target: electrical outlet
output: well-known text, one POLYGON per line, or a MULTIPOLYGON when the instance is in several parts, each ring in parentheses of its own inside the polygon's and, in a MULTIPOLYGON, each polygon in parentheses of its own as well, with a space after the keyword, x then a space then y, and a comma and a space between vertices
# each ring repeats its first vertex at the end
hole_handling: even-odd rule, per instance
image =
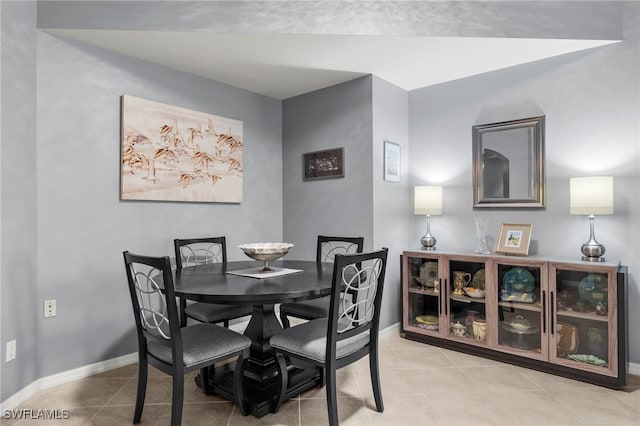
POLYGON ((6 354, 5 361, 8 362, 15 359, 16 357, 16 341, 15 339, 8 342, 7 341, 6 348, 6 354))
POLYGON ((50 300, 45 300, 44 303, 44 318, 48 318, 57 316, 56 299, 52 299, 50 300))

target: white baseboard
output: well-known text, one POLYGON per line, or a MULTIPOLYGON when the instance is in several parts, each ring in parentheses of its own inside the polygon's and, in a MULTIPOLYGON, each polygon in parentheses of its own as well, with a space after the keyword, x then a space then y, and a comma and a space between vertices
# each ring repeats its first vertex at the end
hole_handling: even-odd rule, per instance
POLYGON ((38 379, 25 387, 10 397, 0 403, 0 410, 13 409, 39 392, 61 384, 84 378, 107 371, 125 366, 137 362, 138 358, 138 353, 137 352, 91 364, 38 379))
POLYGON ((400 322, 397 322, 381 330, 379 330, 379 337, 383 337, 388 335, 392 333, 394 333, 398 334, 400 331, 400 322))

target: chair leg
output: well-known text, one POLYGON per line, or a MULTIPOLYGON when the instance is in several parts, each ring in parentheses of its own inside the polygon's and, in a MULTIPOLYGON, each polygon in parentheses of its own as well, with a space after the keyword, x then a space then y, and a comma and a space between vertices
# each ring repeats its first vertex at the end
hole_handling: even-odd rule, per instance
POLYGON ((186 306, 186 299, 182 298, 180 298, 180 311, 179 313, 180 317, 180 321, 181 327, 185 327, 187 324, 187 317, 185 312, 186 306))
POLYGON ((318 367, 319 375, 319 381, 318 385, 321 387, 325 387, 326 385, 326 369, 322 367, 318 367))
POLYGON ((237 359, 234 371, 234 387, 236 398, 236 402, 240 409, 242 415, 246 417, 249 413, 249 407, 244 395, 243 378, 244 380, 244 372, 248 359, 248 354, 245 355, 241 354, 237 359))
POLYGON ((284 329, 290 328, 290 323, 288 319, 287 315, 281 312, 280 315, 281 322, 284 329))
POLYGON ((272 410, 275 414, 279 410, 285 398, 287 392, 288 382, 288 373, 286 360, 284 356, 281 352, 276 352, 275 356, 277 364, 278 372, 280 378, 279 383, 279 387, 277 395, 277 399, 272 410))
POLYGON ((143 354, 139 354, 138 374, 138 378, 136 399, 136 403, 134 413, 133 423, 136 424, 140 423, 144 404, 146 391, 148 372, 148 364, 146 358, 143 354))
POLYGON ((171 420, 171 426, 180 426, 181 424, 183 406, 184 392, 184 374, 174 374, 173 377, 172 403, 171 420))
POLYGON ((324 369, 326 376, 326 390, 327 404, 329 424, 331 426, 338 426, 337 388, 336 377, 336 371, 334 366, 330 366, 326 365, 324 369))
POLYGON ((380 380, 379 373, 379 369, 378 350, 372 350, 369 355, 370 368, 370 372, 372 385, 376 406, 376 411, 382 413, 384 408, 381 390, 380 380))

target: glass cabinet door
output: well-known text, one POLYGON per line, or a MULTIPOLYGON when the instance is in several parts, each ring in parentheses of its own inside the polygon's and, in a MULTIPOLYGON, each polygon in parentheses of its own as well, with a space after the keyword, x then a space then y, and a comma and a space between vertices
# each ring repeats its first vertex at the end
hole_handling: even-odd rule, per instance
POLYGON ((557 363, 613 376, 617 375, 617 352, 616 339, 617 333, 616 312, 616 267, 596 267, 586 268, 582 266, 578 269, 569 265, 558 264, 551 267, 551 278, 553 282, 553 291, 551 295, 552 320, 554 336, 550 340, 551 345, 555 340, 555 344, 551 349, 551 360, 557 363))
POLYGON ((450 259, 448 263, 446 288, 447 292, 447 297, 445 305, 445 316, 448 336, 454 339, 463 339, 468 342, 484 345, 488 343, 488 329, 486 299, 487 292, 486 279, 486 262, 482 259, 460 259, 450 259))
POLYGON ((546 286, 547 268, 545 264, 505 262, 497 261, 494 267, 498 288, 497 300, 498 298, 497 327, 498 345, 502 351, 538 359, 548 360, 548 348, 546 307, 547 297, 546 286))
POLYGON ((427 257, 417 255, 415 256, 404 254, 403 259, 404 288, 403 295, 403 324, 405 329, 419 332, 423 334, 440 334, 441 326, 441 293, 440 266, 441 262, 439 256, 427 257))

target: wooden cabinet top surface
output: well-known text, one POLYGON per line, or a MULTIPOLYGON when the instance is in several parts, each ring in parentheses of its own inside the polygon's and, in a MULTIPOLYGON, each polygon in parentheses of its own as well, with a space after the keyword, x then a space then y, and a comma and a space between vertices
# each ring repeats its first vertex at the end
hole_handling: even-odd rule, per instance
POLYGON ((495 261, 502 262, 528 264, 546 262, 544 263, 554 264, 556 267, 566 265, 574 268, 589 269, 596 269, 617 268, 621 266, 620 261, 613 259, 602 262, 591 262, 581 260, 577 254, 575 258, 565 257, 536 255, 522 256, 508 255, 497 253, 482 254, 469 251, 437 250, 424 250, 419 248, 403 250, 403 255, 413 256, 436 257, 461 257, 477 259, 479 261, 485 261, 491 259, 495 261))

